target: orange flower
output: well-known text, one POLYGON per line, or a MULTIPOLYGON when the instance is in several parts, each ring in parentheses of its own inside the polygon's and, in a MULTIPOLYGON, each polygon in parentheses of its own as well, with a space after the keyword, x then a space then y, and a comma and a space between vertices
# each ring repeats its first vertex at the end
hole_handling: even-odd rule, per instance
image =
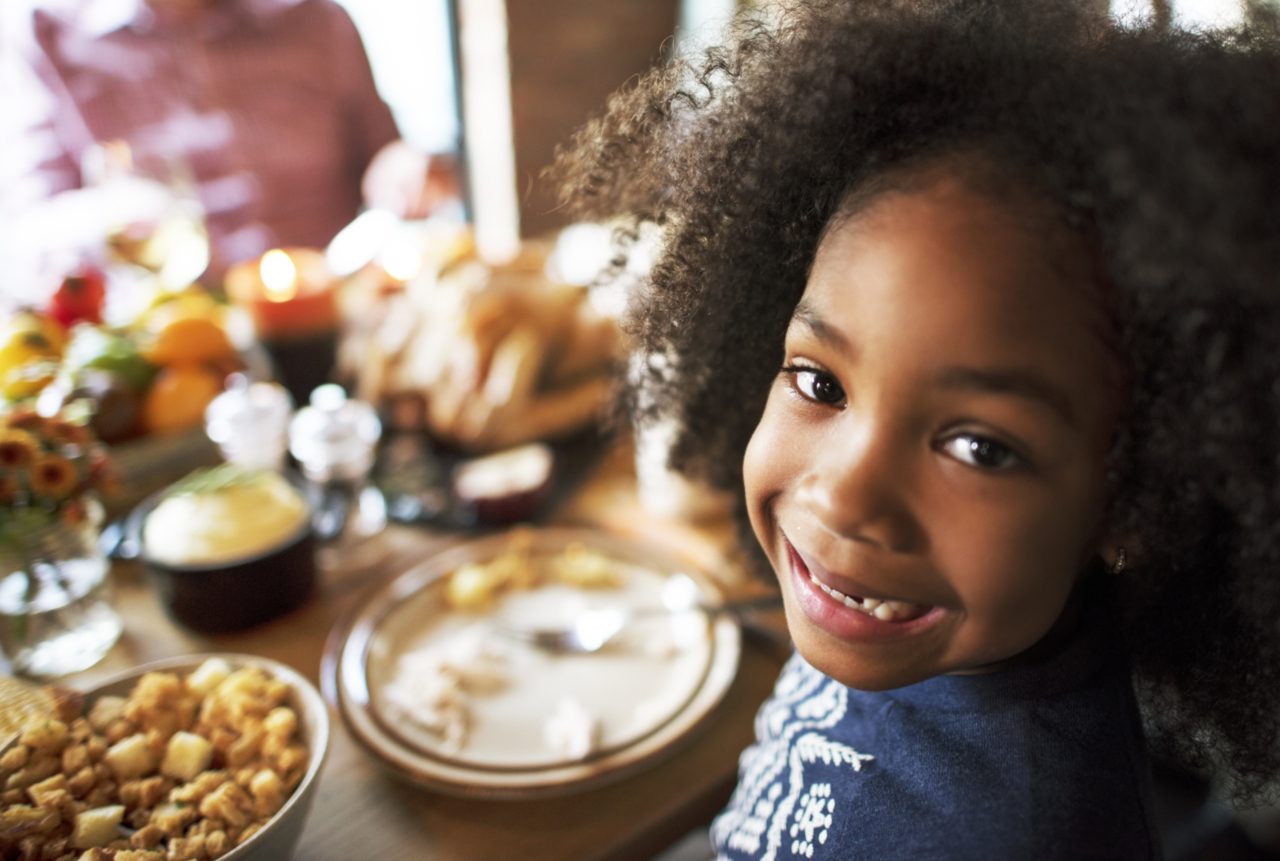
POLYGON ((38 439, 27 431, 14 428, 0 428, 0 468, 13 470, 25 467, 32 463, 39 453, 40 447, 38 439))
POLYGON ((30 485, 33 492, 40 496, 55 499, 64 499, 76 490, 79 477, 75 465, 65 457, 55 454, 45 454, 35 458, 30 471, 30 485))

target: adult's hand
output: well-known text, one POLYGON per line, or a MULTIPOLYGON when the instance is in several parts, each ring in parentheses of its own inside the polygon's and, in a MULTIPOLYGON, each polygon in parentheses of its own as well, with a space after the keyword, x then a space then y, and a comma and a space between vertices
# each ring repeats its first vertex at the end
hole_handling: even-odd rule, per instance
POLYGON ((371 208, 384 209, 406 219, 423 218, 444 204, 457 200, 461 196, 456 160, 449 154, 429 154, 420 152, 400 139, 386 145, 374 156, 363 177, 362 190, 367 205, 371 208))

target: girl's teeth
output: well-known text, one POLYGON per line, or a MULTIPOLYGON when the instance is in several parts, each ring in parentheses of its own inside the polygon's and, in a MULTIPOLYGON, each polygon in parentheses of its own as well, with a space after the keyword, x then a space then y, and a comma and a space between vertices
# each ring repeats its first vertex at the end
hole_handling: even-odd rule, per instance
POLYGON ((873 616, 881 621, 887 622, 904 621, 921 615, 926 608, 908 602, 895 600, 882 600, 871 598, 858 598, 846 595, 828 586, 810 574, 810 580, 821 590, 851 609, 873 616))

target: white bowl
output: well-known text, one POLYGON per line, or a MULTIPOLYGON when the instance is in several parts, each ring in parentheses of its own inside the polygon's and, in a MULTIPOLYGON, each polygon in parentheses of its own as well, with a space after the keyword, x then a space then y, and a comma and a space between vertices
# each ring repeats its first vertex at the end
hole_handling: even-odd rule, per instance
POLYGON ((186 676, 210 658, 221 658, 234 667, 257 666, 289 685, 291 691, 289 703, 297 714, 299 733, 309 752, 307 767, 302 779, 281 808, 246 842, 220 857, 220 861, 281 861, 291 856, 297 844, 314 797, 320 771, 326 758, 330 739, 330 723, 326 704, 313 684, 287 665, 264 657, 231 653, 202 653, 153 661, 118 674, 85 691, 85 713, 97 698, 107 695, 127 697, 138 680, 147 672, 171 672, 186 676))

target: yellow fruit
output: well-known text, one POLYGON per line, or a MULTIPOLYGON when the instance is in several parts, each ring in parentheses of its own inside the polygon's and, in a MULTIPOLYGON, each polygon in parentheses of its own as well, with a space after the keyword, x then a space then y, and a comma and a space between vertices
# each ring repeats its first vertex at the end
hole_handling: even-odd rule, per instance
POLYGON ((0 373, 0 395, 12 402, 35 396, 55 378, 59 367, 57 361, 44 357, 39 357, 0 373))
POLYGON ((9 333, 0 344, 0 377, 5 377, 19 368, 35 361, 43 360, 57 363, 60 358, 60 352, 45 334, 39 331, 24 329, 18 329, 9 333))
POLYGON ((235 350, 225 331, 218 323, 203 317, 180 317, 174 319, 157 332, 153 341, 141 350, 143 357, 155 364, 166 365, 221 361, 235 355, 235 350))
POLYGON ((25 308, 17 311, 6 321, 0 338, 0 342, 6 343, 15 335, 26 332, 35 332, 43 335, 52 351, 58 355, 64 353, 69 337, 67 329, 53 317, 36 310, 25 308))
POLYGON ((144 399, 142 413, 143 423, 148 431, 161 434, 181 431, 200 425, 207 405, 222 390, 222 380, 217 373, 199 364, 184 363, 165 367, 158 373, 144 399))
POLYGON ((222 309, 214 298, 202 289, 192 288, 175 293, 159 291, 151 304, 139 317, 135 323, 136 329, 156 334, 174 321, 185 318, 203 318, 217 322, 221 319, 222 309))

